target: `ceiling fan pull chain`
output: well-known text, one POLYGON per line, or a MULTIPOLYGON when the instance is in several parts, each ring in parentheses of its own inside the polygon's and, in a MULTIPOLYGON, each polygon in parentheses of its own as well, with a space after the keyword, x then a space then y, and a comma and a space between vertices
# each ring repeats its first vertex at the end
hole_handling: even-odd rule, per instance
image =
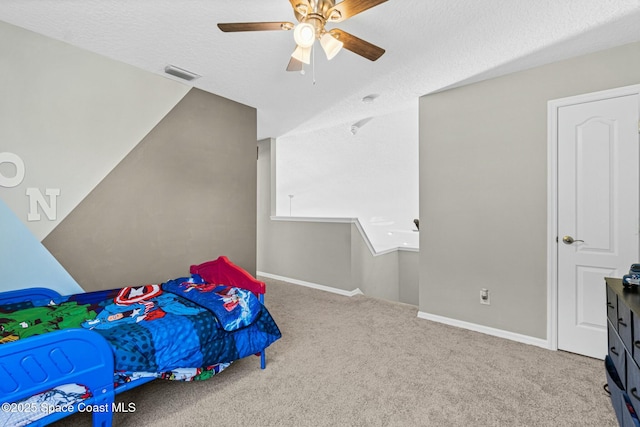
POLYGON ((316 83, 315 74, 315 48, 316 47, 312 46, 312 73, 313 85, 317 84, 316 83))

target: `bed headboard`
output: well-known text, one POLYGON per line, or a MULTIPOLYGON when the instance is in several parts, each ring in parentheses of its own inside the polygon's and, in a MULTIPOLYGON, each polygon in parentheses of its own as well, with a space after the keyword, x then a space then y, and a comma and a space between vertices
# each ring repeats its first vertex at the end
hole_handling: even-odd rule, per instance
POLYGON ((190 274, 198 274, 206 281, 213 284, 223 284, 246 289, 257 295, 264 295, 266 288, 265 283, 256 279, 244 269, 234 264, 225 256, 219 256, 216 260, 210 261, 197 265, 190 266, 190 274))

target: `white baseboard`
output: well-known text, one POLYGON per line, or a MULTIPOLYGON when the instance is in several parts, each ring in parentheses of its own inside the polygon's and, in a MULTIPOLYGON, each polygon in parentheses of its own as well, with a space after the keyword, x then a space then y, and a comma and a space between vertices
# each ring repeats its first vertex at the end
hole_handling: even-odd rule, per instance
POLYGON ((445 324, 486 334, 489 335, 507 339, 518 342, 548 349, 552 349, 549 342, 546 340, 529 336, 503 330, 454 319, 419 311, 417 317, 423 319, 445 324))
POLYGON ((351 297, 363 293, 359 288, 354 289, 356 290, 349 291, 327 286, 295 279, 259 271, 257 271, 256 274, 264 277, 283 281, 294 284, 312 288, 341 295, 347 296, 351 297))
MULTIPOLYGON (((548 341, 543 339, 533 337, 503 330, 454 319, 419 311, 417 317, 423 319, 432 321, 478 332, 526 344, 548 349, 552 349, 548 341)), ((324 291, 350 297, 364 293, 359 288, 349 291, 314 283, 286 277, 264 272, 256 271, 257 276, 261 276, 290 283, 324 291)))

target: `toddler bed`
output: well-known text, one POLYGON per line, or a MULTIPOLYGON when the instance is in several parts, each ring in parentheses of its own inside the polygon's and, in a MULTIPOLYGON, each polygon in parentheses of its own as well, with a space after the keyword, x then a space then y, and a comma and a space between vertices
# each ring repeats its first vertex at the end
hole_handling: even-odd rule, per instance
POLYGON ((113 411, 126 411, 131 408, 115 406, 113 398, 116 394, 158 378, 188 381, 209 378, 227 367, 235 360, 255 354, 260 356, 262 370, 266 365, 265 349, 282 335, 264 304, 265 285, 222 255, 216 260, 190 266, 191 275, 162 283, 64 296, 48 289, 36 288, 0 293, 0 425, 45 425, 78 411, 92 411, 94 426, 110 426, 113 411))

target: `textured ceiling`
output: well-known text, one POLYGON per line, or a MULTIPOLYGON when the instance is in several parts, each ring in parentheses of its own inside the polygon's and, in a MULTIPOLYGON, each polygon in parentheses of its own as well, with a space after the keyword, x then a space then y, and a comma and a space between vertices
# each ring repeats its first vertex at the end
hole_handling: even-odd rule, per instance
POLYGON ((391 0, 330 28, 337 27, 387 50, 377 62, 371 62, 348 51, 343 51, 329 63, 319 49, 316 53, 313 67, 308 66, 305 74, 284 71, 294 46, 292 32, 221 33, 216 26, 217 22, 295 21, 290 3, 284 0, 3 0, 0 4, 0 20, 8 22, 159 74, 169 63, 203 75, 192 84, 199 88, 257 108, 258 112, 258 138, 293 135, 382 115, 416 104, 419 96, 450 86, 640 40, 640 0, 391 0), (362 104, 361 98, 370 94, 380 95, 373 104, 362 104))

